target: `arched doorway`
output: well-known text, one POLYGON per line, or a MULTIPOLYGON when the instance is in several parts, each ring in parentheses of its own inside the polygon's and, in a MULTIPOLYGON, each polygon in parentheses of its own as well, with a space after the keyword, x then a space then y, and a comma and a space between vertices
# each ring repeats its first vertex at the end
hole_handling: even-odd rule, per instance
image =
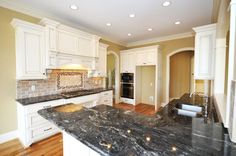
POLYGON ((194 66, 194 52, 192 51, 184 51, 173 55, 170 58, 170 78, 169 97, 170 101, 172 99, 180 98, 184 93, 188 93, 193 92, 194 77, 193 76, 194 70, 193 72, 194 66))
POLYGON ((113 96, 115 100, 114 101, 115 103, 119 103, 121 101, 119 100, 120 94, 119 96, 120 92, 120 88, 119 83, 120 85, 119 67, 120 69, 119 64, 119 57, 117 53, 113 51, 108 51, 107 62, 107 71, 108 75, 107 80, 107 85, 108 87, 112 87, 114 90, 114 96, 113 96))
MULTIPOLYGON (((168 55, 167 54, 166 67, 166 103, 165 101, 166 105, 169 101, 170 99, 170 62, 171 56, 172 56, 179 53, 184 52, 188 52, 186 51, 191 52, 195 51, 194 50, 194 48, 192 47, 188 47, 184 48, 178 49, 172 52, 168 55)), ((194 86, 193 87, 194 89, 194 86)))

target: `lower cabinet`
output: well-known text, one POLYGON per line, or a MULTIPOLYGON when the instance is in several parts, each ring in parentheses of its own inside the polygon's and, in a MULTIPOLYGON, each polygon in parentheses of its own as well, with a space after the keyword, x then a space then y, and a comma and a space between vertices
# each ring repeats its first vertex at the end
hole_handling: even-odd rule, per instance
POLYGON ((102 104, 112 106, 113 104, 113 91, 111 90, 109 91, 101 92, 99 96, 99 99, 98 104, 102 104))
POLYGON ((40 116, 37 112, 38 110, 51 107, 60 105, 64 104, 64 100, 56 100, 52 101, 33 104, 32 105, 24 106, 22 104, 18 103, 17 104, 18 127, 19 138, 22 143, 24 147, 28 147, 33 143, 40 140, 44 139, 50 136, 59 132, 59 129, 51 123, 45 119, 40 116))
POLYGON ((113 104, 113 91, 111 90, 107 91, 105 91, 100 93, 94 94, 78 97, 66 99, 65 102, 66 103, 83 104, 84 107, 89 108, 93 107, 97 105, 103 105, 101 104, 112 106, 113 104))
POLYGON ((99 101, 99 94, 91 94, 93 95, 79 96, 81 97, 70 98, 65 100, 65 103, 71 103, 78 104, 82 104, 84 107, 89 108, 96 106, 98 101, 99 101))

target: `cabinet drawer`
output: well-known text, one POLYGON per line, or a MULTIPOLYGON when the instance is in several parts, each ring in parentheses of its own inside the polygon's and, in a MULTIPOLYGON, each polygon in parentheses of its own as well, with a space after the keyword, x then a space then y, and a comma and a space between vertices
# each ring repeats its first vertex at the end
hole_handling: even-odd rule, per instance
POLYGON ((53 134, 54 133, 55 133, 59 132, 58 127, 57 129, 54 125, 50 124, 46 124, 42 126, 43 127, 35 128, 30 130, 30 138, 35 141, 38 140, 40 140, 49 136, 53 134))
POLYGON ((112 98, 113 94, 112 96, 112 91, 104 91, 106 92, 101 92, 100 95, 102 97, 107 96, 112 98))
POLYGON ((64 104, 64 100, 62 99, 58 100, 49 101, 40 103, 33 104, 26 107, 26 113, 28 114, 33 113, 37 113, 37 111, 43 109, 51 107, 58 106, 64 104))
POLYGON ((36 113, 34 113, 28 116, 28 122, 27 126, 28 128, 38 126, 43 124, 47 124, 48 123, 49 125, 49 121, 48 121, 42 117, 38 114, 36 113))
POLYGON ((106 104, 111 103, 112 105, 112 98, 102 98, 99 100, 99 104, 106 104))

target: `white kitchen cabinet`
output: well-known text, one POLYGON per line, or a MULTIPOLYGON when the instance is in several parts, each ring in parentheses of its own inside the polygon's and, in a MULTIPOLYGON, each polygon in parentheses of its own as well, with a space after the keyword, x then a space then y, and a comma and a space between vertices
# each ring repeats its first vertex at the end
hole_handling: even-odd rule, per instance
POLYGON ((195 45, 194 64, 194 75, 195 79, 200 79, 209 80, 214 79, 214 65, 215 55, 216 29, 216 24, 212 24, 208 25, 199 27, 193 28, 196 33, 195 38, 195 45))
POLYGON ((17 19, 13 19, 11 23, 14 28, 15 28, 16 56, 16 79, 20 80, 31 79, 44 79, 46 78, 45 71, 46 51, 45 46, 45 28, 39 25, 34 24, 17 19))
POLYGON ((89 108, 96 106, 98 101, 99 101, 99 94, 90 94, 92 95, 87 95, 78 97, 70 98, 65 100, 65 103, 82 104, 84 107, 89 108))
POLYGON ((85 107, 90 108, 101 104, 108 105, 112 106, 113 102, 112 103, 113 99, 113 95, 112 90, 108 90, 110 91, 105 91, 100 93, 96 93, 94 94, 88 95, 77 97, 65 99, 65 103, 84 104, 82 105, 85 107))
POLYGON ((78 55, 91 57, 95 57, 94 46, 93 48, 94 44, 93 46, 93 41, 91 37, 85 37, 81 36, 77 39, 79 39, 78 42, 79 45, 77 46, 79 47, 78 51, 78 55))
POLYGON ((22 104, 18 103, 17 104, 17 114, 18 126, 18 130, 19 138, 22 143, 24 147, 28 147, 33 143, 46 138, 55 134, 59 132, 59 129, 51 123, 45 119, 40 116, 37 112, 38 110, 51 107, 58 106, 64 104, 64 99, 59 99, 61 100, 55 100, 46 102, 36 103, 31 105, 23 106, 22 104))
POLYGON ((100 43, 99 46, 98 55, 98 59, 96 61, 96 71, 98 72, 98 76, 105 77, 107 76, 107 49, 108 45, 100 43))
POLYGON ((136 55, 136 64, 137 66, 150 65, 156 65, 157 59, 157 51, 155 50, 142 50, 144 51, 137 52, 136 55))
POLYGON ((61 66, 62 65, 71 64, 75 64, 80 65, 84 67, 86 67, 91 70, 95 70, 95 59, 94 61, 93 59, 91 63, 91 58, 99 58, 99 39, 101 38, 95 35, 80 31, 80 30, 73 28, 67 26, 59 23, 59 22, 44 18, 40 22, 41 25, 45 26, 46 30, 46 49, 47 47, 46 53, 47 55, 46 60, 46 64, 47 68, 56 68, 61 66))
POLYGON ((135 71, 135 66, 136 54, 132 52, 126 52, 124 51, 120 53, 120 59, 121 69, 121 73, 134 73, 135 71))
POLYGON ((155 46, 150 46, 139 48, 135 48, 127 50, 121 51, 120 55, 121 63, 121 73, 129 72, 134 73, 134 99, 120 97, 120 101, 131 104, 137 104, 141 102, 140 99, 141 95, 140 82, 142 78, 140 72, 138 72, 138 68, 136 67, 145 66, 154 66, 155 68, 155 88, 154 99, 153 97, 156 111, 159 107, 160 102, 161 104, 161 96, 162 82, 161 77, 162 69, 161 71, 162 65, 162 55, 158 44, 155 46))
POLYGON ((100 93, 99 98, 98 104, 102 104, 106 105, 113 106, 113 91, 111 90, 109 91, 105 91, 100 93))
POLYGON ((57 31, 58 35, 58 42, 57 47, 58 45, 58 51, 62 53, 74 55, 78 55, 79 51, 79 39, 77 35, 73 33, 68 32, 61 30, 59 30, 57 31))

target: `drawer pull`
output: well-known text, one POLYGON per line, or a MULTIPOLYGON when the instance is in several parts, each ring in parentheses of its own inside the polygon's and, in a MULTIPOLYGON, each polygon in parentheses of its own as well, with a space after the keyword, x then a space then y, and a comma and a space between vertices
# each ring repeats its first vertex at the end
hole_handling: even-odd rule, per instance
POLYGON ((51 108, 51 105, 47 106, 42 107, 45 109, 48 108, 51 108))
POLYGON ((52 129, 52 126, 51 128, 45 129, 44 132, 48 131, 52 129))

